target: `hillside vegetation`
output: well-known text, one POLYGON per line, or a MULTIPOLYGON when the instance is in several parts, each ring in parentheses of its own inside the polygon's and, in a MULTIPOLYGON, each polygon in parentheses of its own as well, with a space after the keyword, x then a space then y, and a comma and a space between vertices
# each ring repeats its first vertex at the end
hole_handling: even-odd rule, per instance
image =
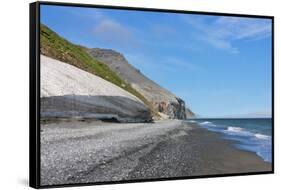
MULTIPOLYGON (((121 53, 111 49, 92 48, 87 50, 87 51, 93 58, 102 62, 107 65, 110 69, 119 75, 121 79, 125 81, 129 84, 146 98, 152 104, 154 109, 161 113, 161 118, 180 119, 184 119, 192 117, 193 113, 190 112, 186 113, 186 108, 184 100, 174 94, 168 90, 162 87, 158 84, 143 74, 136 68, 128 62, 124 55, 121 53)), ((165 77, 173 77, 168 75, 165 77)))
POLYGON ((40 38, 40 48, 41 54, 45 55, 52 58, 62 61, 77 67, 83 70, 96 75, 114 84, 136 96, 148 106, 154 115, 158 114, 153 110, 151 105, 144 96, 143 96, 130 85, 123 80, 105 64, 93 58, 87 53, 83 47, 74 44, 61 37, 56 33, 41 23, 40 38))

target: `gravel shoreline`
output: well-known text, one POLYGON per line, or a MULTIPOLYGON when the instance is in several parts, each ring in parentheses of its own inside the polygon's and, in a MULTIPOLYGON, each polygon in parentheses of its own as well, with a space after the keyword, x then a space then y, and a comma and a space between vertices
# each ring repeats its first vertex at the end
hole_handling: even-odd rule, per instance
POLYGON ((85 121, 57 122, 41 124, 41 186, 50 185, 84 183, 128 180, 162 178, 217 174, 238 173, 264 171, 271 171, 271 164, 265 162, 259 157, 253 153, 236 149, 233 145, 231 141, 221 139, 219 134, 200 128, 195 124, 188 123, 178 120, 169 120, 153 123, 107 123, 95 121, 85 121))

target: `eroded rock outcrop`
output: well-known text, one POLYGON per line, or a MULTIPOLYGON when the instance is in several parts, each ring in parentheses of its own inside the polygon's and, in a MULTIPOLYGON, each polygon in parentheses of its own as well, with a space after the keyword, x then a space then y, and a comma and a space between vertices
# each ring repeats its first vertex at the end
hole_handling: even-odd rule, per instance
POLYGON ((177 97, 169 91, 163 88, 148 78, 144 75, 137 69, 130 65, 123 55, 113 50, 95 48, 87 50, 90 55, 94 58, 99 60, 107 65, 112 70, 119 75, 122 79, 128 83, 145 97, 148 101, 152 103, 154 109, 162 114, 159 116, 163 117, 167 116, 167 118, 176 119, 185 119, 187 115, 185 111, 186 111, 185 102, 181 99, 177 97))

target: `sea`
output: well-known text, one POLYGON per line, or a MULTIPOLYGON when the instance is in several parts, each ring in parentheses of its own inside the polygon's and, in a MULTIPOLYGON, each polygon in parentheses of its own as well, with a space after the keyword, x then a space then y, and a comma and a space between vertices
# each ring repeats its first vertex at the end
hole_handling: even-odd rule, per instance
POLYGON ((187 120, 188 122, 195 123, 199 124, 199 126, 208 130, 221 133, 223 134, 223 138, 233 140, 235 140, 234 146, 235 146, 239 149, 245 150, 249 151, 254 152, 259 156, 266 162, 272 162, 272 118, 247 118, 235 119, 231 118, 229 119, 197 119, 187 120))

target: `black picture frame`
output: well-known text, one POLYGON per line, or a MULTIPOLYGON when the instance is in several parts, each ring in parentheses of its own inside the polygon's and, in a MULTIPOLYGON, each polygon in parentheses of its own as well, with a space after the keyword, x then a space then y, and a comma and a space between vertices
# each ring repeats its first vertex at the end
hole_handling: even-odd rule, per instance
POLYGON ((172 180, 176 180, 200 178, 226 177, 233 176, 257 175, 259 174, 274 174, 274 16, 239 14, 227 13, 209 12, 163 9, 134 7, 118 6, 100 5, 54 2, 40 1, 29 4, 30 15, 30 19, 29 27, 30 31, 29 36, 30 42, 30 65, 29 86, 30 84, 29 93, 29 144, 29 186, 35 188, 44 188, 65 187, 94 185, 111 184, 131 183, 142 182, 172 180), (165 178, 151 179, 127 180, 121 181, 101 182, 85 183, 41 186, 40 184, 40 5, 55 5, 73 7, 103 8, 109 9, 126 10, 157 12, 193 14, 205 15, 228 16, 254 18, 263 18, 270 19, 272 22, 272 63, 272 116, 272 170, 263 172, 254 172, 214 175, 190 176, 165 178))

